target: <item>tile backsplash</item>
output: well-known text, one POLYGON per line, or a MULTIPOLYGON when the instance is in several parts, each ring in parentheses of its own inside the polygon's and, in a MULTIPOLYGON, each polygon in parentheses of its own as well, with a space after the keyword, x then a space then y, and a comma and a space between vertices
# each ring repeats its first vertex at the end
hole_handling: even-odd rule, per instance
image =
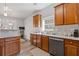
POLYGON ((40 32, 44 34, 52 34, 57 35, 70 36, 72 33, 73 35, 74 30, 77 29, 79 30, 79 25, 78 24, 75 24, 71 25, 67 25, 55 26, 52 30, 54 31, 44 31, 40 30, 43 28, 38 28, 40 27, 35 28, 33 32, 36 33, 40 33, 40 32))
POLYGON ((79 31, 79 25, 77 24, 73 25, 68 25, 56 26, 54 32, 52 33, 59 35, 65 35, 69 36, 73 33, 75 29, 78 29, 79 31))

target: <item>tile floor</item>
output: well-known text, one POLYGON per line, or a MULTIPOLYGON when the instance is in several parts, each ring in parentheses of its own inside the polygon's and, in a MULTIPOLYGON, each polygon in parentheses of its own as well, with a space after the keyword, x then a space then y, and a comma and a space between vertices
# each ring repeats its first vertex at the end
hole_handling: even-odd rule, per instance
POLYGON ((36 46, 31 45, 29 41, 22 41, 21 44, 21 50, 20 54, 17 55, 20 56, 50 56, 50 54, 44 51, 39 48, 35 47, 36 46))

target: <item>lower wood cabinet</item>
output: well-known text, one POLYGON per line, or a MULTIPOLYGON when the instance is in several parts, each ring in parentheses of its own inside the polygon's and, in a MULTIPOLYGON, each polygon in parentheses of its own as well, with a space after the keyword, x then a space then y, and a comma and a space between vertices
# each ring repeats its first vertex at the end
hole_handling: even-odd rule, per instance
POLYGON ((33 34, 30 35, 30 41, 32 45, 33 43, 33 34))
MULTIPOLYGON (((2 43, 0 43, 0 55, 9 56, 15 55, 19 53, 20 51, 20 37, 12 37, 8 38, 3 38, 2 43)), ((1 38, 0 40, 1 42, 1 38)))
POLYGON ((42 49, 43 49, 43 50, 48 52, 48 36, 37 34, 31 34, 30 38, 31 44, 32 44, 42 49))
MULTIPOLYGON (((67 56, 79 56, 79 41, 78 40, 68 39, 64 39, 64 55, 67 56)), ((34 46, 38 47, 43 50, 47 52, 48 52, 49 48, 48 49, 49 44, 48 46, 49 42, 48 36, 44 35, 35 34, 31 34, 30 38, 31 44, 36 45, 34 46)), ((0 50, 2 50, 4 49, 0 48, 0 50)), ((2 46, 0 45, 1 48, 2 46)), ((16 44, 15 42, 14 44, 16 44)), ((17 48, 16 49, 17 51, 17 48)), ((54 49, 54 48, 53 47, 53 49, 54 49)), ((1 52, 3 51, 0 51, 1 52)))
POLYGON ((42 35, 42 49, 48 52, 48 36, 42 35))
POLYGON ((79 56, 79 41, 73 40, 68 40, 68 39, 64 41, 65 43, 65 56, 79 56))
POLYGON ((41 40, 41 35, 38 34, 37 37, 37 47, 41 48, 42 44, 42 40, 41 42, 42 38, 41 40))
POLYGON ((36 34, 31 34, 30 38, 31 44, 36 45, 34 46, 38 45, 35 43, 37 43, 36 34))
POLYGON ((4 41, 1 37, 0 42, 0 56, 4 55, 3 54, 3 50, 4 50, 3 46, 4 44, 3 43, 4 41))

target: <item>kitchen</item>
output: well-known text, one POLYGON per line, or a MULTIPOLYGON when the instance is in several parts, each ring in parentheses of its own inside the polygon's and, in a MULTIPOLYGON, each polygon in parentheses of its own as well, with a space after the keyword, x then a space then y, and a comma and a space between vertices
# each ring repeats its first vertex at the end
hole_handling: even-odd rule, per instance
POLYGON ((79 10, 79 4, 77 3, 0 3, 0 8, 4 8, 5 9, 1 9, 0 11, 1 16, 0 17, 0 55, 3 56, 14 56, 12 55, 17 56, 15 55, 20 56, 79 56, 79 40, 78 42, 79 38, 79 22, 78 18, 79 13, 78 8, 79 10), (23 31, 21 34, 20 32, 19 28, 24 28, 24 34, 23 31), (23 35, 23 37, 21 37, 21 35, 22 33, 23 35), (12 12, 14 11, 14 13, 10 13, 12 12), (3 10, 2 12, 1 10, 3 10))

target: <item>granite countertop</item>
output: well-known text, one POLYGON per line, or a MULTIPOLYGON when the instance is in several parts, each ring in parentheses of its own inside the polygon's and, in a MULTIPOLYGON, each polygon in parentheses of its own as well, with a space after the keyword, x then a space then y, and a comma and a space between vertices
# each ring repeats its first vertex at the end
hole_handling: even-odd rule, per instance
POLYGON ((64 39, 70 39, 75 40, 79 40, 79 37, 77 37, 67 36, 55 35, 46 35, 49 36, 56 37, 64 39))
POLYGON ((68 36, 60 35, 59 35, 47 34, 35 33, 31 33, 33 34, 37 34, 49 36, 54 37, 65 39, 70 39, 75 40, 79 40, 79 37, 68 36))
POLYGON ((19 35, 15 36, 0 36, 0 38, 5 38, 14 37, 21 36, 19 35))

